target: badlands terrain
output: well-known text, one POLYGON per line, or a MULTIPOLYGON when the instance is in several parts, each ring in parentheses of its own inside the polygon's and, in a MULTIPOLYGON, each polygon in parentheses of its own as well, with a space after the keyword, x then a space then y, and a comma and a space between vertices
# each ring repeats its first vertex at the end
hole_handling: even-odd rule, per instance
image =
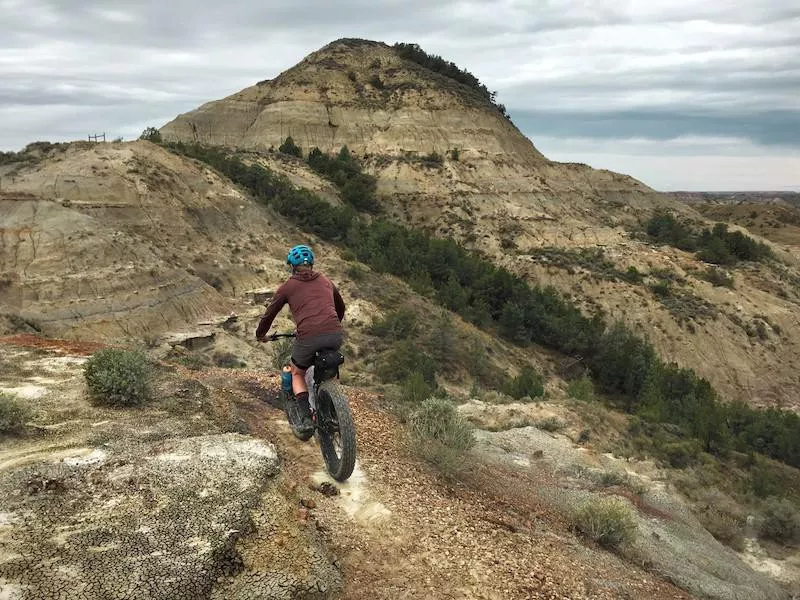
MULTIPOLYGON (((635 440, 661 435, 570 371, 581 359, 535 344, 512 344, 490 327, 478 327, 401 279, 358 261, 346 245, 312 233, 209 164, 175 152, 174 142, 226 148, 337 208, 348 205, 341 187, 311 168, 305 159, 312 147, 335 156, 345 145, 374 183, 382 218, 459 244, 532 284, 550 285, 588 314, 621 321, 651 342, 664 361, 694 368, 724 399, 762 408, 798 409, 798 215, 796 207, 681 203, 625 175, 547 160, 481 90, 414 61, 397 48, 363 40, 337 40, 276 77, 177 117, 146 142, 33 144, 0 163, 0 393, 26 408, 24 423, 0 434, 0 598, 651 598, 788 599, 799 594, 800 556, 794 542, 776 543, 758 533, 766 500, 772 496, 798 501, 798 470, 760 455, 699 453, 687 464, 642 450, 635 440), (288 246, 309 240, 319 258, 317 267, 338 283, 347 304, 344 380, 357 422, 359 463, 352 479, 342 485, 327 478, 315 442, 301 443, 290 434, 277 397, 279 347, 256 344, 252 334, 270 294, 287 276, 284 259, 288 246), (437 359, 436 385, 474 429, 474 443, 455 468, 425 456, 410 429, 403 385, 385 374, 404 342, 437 359), (775 259, 726 267, 734 286, 713 285, 702 276, 708 267, 695 253, 656 243, 646 234, 647 221, 664 209, 700 228, 721 220, 770 247, 775 259), (154 399, 138 408, 110 408, 90 401, 82 369, 91 353, 108 346, 143 348, 154 366, 154 399), (575 510, 610 498, 624 503, 636 527, 629 544, 606 547, 575 526, 575 510), (528 367, 543 375, 543 396, 512 398, 502 383, 528 367), (398 309, 410 316, 415 326, 397 334, 398 309), (291 135, 302 156, 277 151, 291 135), (665 280, 671 285, 669 298, 652 291, 665 280)), ((293 325, 285 310, 273 329, 287 332, 293 325)))

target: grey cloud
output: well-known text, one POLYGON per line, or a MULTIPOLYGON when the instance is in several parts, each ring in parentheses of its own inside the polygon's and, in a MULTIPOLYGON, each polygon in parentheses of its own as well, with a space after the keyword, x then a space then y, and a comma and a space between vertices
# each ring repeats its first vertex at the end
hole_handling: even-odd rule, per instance
POLYGON ((765 153, 753 148, 740 148, 738 153, 720 145, 704 145, 689 152, 665 155, 657 150, 656 145, 622 143, 583 141, 579 144, 557 138, 541 138, 538 147, 554 160, 566 162, 578 162, 631 175, 659 190, 705 190, 709 191, 744 190, 800 190, 800 153, 787 155, 765 153))
MULTIPOLYGON (((396 20, 406 20, 413 13, 423 29, 428 18, 433 19, 440 10, 436 5, 424 0, 390 1, 379 5, 365 0, 346 0, 339 2, 320 1, 301 3, 284 0, 230 2, 181 0, 154 2, 147 0, 82 0, 79 4, 39 0, 19 4, 6 18, 7 28, 19 37, 27 33, 45 35, 57 30, 60 38, 90 44, 94 42, 110 41, 122 45, 150 45, 166 48, 185 47, 201 49, 209 44, 216 45, 233 40, 291 37, 311 30, 317 35, 333 28, 363 28, 396 20), (114 20, 111 15, 130 18, 114 20), (37 14, 50 18, 32 18, 37 14)), ((329 35, 332 39, 341 35, 329 35)))
POLYGON ((664 103, 681 110, 685 104, 696 106, 715 104, 719 100, 724 105, 719 109, 725 111, 739 107, 760 111, 778 108, 798 107, 797 94, 800 89, 800 68, 791 67, 771 72, 758 71, 746 72, 726 72, 703 66, 698 66, 657 73, 636 72, 588 75, 580 79, 566 78, 554 81, 532 81, 508 87, 503 93, 508 106, 546 108, 569 102, 586 106, 590 110, 613 109, 615 104, 625 104, 625 100, 634 94, 649 95, 655 98, 656 94, 673 92, 677 95, 683 95, 685 99, 674 99, 664 103))
POLYGON ((35 141, 54 141, 87 139, 87 135, 106 132, 108 140, 120 136, 127 140, 135 139, 145 127, 153 125, 157 126, 167 121, 186 108, 182 103, 144 104, 119 104, 100 107, 77 107, 70 105, 53 105, 44 114, 39 106, 10 109, 5 112, 9 120, 3 123, 3 138, 0 145, 8 139, 20 141, 15 144, 5 146, 4 150, 18 150, 28 143, 35 141))
POLYGON ((670 130, 692 135, 730 135, 773 147, 791 145, 798 136, 797 95, 800 85, 800 7, 795 0, 731 0, 709 3, 686 0, 621 3, 610 0, 441 0, 344 0, 340 2, 283 0, 80 0, 0 0, 0 147, 17 149, 33 138, 85 137, 84 129, 97 128, 132 134, 142 125, 158 125, 204 102, 225 96, 260 80, 271 78, 330 41, 342 37, 364 37, 388 42, 411 41, 466 68, 496 91, 524 132, 535 135, 663 138, 670 130))
MULTIPOLYGON (((33 107, 62 106, 71 106, 84 108, 126 105, 134 110, 142 101, 153 102, 152 98, 142 98, 137 102, 135 98, 131 98, 130 91, 122 89, 115 91, 100 91, 84 88, 71 91, 53 91, 33 89, 0 90, 0 105, 33 107)), ((173 100, 184 100, 175 94, 170 94, 173 100)), ((146 96, 144 89, 140 95, 146 96)))
POLYGON ((280 31, 323 33, 345 25, 340 34, 329 35, 329 39, 351 35, 347 30, 387 31, 393 28, 415 35, 439 31, 456 36, 464 30, 497 30, 499 23, 506 32, 529 33, 620 25, 669 24, 704 19, 718 23, 772 24, 800 17, 800 9, 789 2, 729 2, 722 5, 667 3, 664 9, 654 8, 642 14, 627 12, 614 2, 588 4, 580 0, 524 0, 496 3, 479 0, 433 3, 426 0, 390 0, 378 3, 366 0, 317 0, 302 2, 287 0, 221 2, 205 0, 177 0, 158 2, 147 0, 83 0, 78 3, 49 0, 28 0, 27 2, 5 3, 1 6, 9 36, 21 36, 27 33, 42 34, 58 31, 60 37, 85 41, 112 40, 120 44, 140 45, 149 43, 169 47, 204 43, 204 34, 213 33, 220 40, 276 35, 280 31), (131 20, 109 18, 114 14, 131 20))

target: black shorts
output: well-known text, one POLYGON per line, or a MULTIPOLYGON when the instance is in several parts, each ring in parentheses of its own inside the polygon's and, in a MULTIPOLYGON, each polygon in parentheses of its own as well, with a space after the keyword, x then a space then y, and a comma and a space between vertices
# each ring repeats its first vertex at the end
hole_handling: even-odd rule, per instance
POLYGON ((295 338, 293 344, 291 360, 299 369, 307 369, 313 364, 315 352, 318 350, 328 348, 339 349, 343 342, 343 332, 330 333, 322 334, 305 338, 295 338))

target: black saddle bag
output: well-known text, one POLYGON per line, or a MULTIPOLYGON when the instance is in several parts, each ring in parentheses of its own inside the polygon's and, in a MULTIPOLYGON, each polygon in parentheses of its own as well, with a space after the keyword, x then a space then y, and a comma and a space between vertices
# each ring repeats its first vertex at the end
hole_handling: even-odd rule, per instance
POLYGON ((324 349, 315 352, 314 369, 314 377, 315 381, 320 382, 335 376, 338 378, 339 374, 339 365, 343 364, 344 360, 344 356, 337 349, 324 349))

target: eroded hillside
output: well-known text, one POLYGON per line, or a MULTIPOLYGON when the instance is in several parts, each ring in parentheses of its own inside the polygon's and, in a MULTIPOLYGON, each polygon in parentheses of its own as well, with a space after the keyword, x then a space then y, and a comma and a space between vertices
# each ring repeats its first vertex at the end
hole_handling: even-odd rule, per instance
POLYGON ((717 221, 729 222, 746 229, 755 234, 779 244, 796 248, 800 247, 800 207, 787 201, 765 202, 758 202, 754 199, 749 201, 743 200, 736 202, 695 202, 691 205, 699 212, 708 218, 717 221))
POLYGON ((226 316, 254 291, 280 278, 281 256, 292 242, 292 231, 282 220, 258 207, 244 194, 205 166, 185 160, 147 142, 120 144, 75 144, 47 151, 41 157, 9 165, 0 172, 3 184, 0 199, 1 244, 0 265, 0 305, 4 314, 14 316, 16 327, 52 335, 94 339, 149 339, 154 343, 174 331, 226 316))
MULTIPOLYGON (((26 232, 3 231, 24 261, 7 263, 6 298, 19 298, 18 305, 7 305, 7 327, 75 338, 153 344, 153 354, 190 379, 198 378, 216 391, 211 402, 194 382, 174 381, 145 412, 117 415, 87 405, 75 367, 68 386, 39 369, 35 356, 9 353, 4 356, 2 391, 16 395, 35 410, 25 439, 3 443, 8 461, 1 482, 14 500, 7 507, 18 553, 24 537, 33 536, 47 552, 22 566, 14 559, 3 563, 13 591, 23 584, 50 594, 51 560, 63 561, 72 575, 58 575, 92 592, 99 581, 84 567, 107 518, 115 523, 112 533, 126 549, 138 539, 125 522, 127 503, 111 514, 91 510, 95 501, 81 486, 89 480, 97 493, 117 494, 117 469, 133 465, 144 496, 180 497, 171 471, 159 468, 177 455, 203 456, 210 444, 238 452, 240 437, 212 437, 232 430, 275 441, 298 482, 319 466, 312 446, 298 451, 278 412, 269 426, 263 401, 273 394, 272 356, 252 340, 254 325, 270 290, 287 275, 282 261, 287 245, 301 234, 274 211, 201 164, 166 152, 153 144, 140 142, 116 145, 71 145, 5 172, 3 180, 16 187, 3 198, 3 210, 26 225, 26 232), (67 318, 49 319, 60 307, 29 293, 44 281, 56 286, 63 271, 82 282, 97 264, 104 279, 120 273, 122 257, 103 249, 118 239, 128 240, 127 266, 136 274, 166 263, 198 282, 219 305, 197 303, 195 312, 181 310, 181 296, 118 311, 129 329, 78 309, 67 318), (17 519, 26 510, 35 510, 55 526, 71 528, 69 552, 36 523, 17 519), (79 245, 53 246, 52 234, 67 224, 74 239, 98 239, 95 258, 79 245), (35 472, 43 476, 42 485, 65 485, 67 491, 40 496, 23 491, 35 472), (229 367, 245 359, 252 373, 209 368, 200 361, 219 352, 229 367), (49 466, 66 446, 69 462, 68 469, 49 466), (152 452, 157 463, 133 460, 130 448, 140 455, 152 452), (33 218, 50 208, 58 211, 50 222, 33 218), (64 496, 74 503, 57 510, 51 503, 64 496)), ((397 372, 403 347, 447 367, 442 386, 463 399, 466 384, 476 389, 462 409, 479 427, 477 448, 459 492, 431 477, 429 468, 393 446, 405 438, 394 418, 381 412, 396 394, 391 386, 368 406, 354 389, 360 429, 367 438, 362 456, 374 486, 371 493, 393 512, 389 520, 369 507, 315 497, 323 524, 341 534, 326 538, 342 565, 346 598, 387 597, 408 586, 405 577, 432 570, 465 597, 530 594, 546 599, 567 591, 595 598, 613 597, 614 589, 658 589, 664 598, 683 594, 654 573, 630 572, 630 560, 666 573, 683 589, 724 599, 739 592, 762 598, 783 597, 777 584, 747 567, 754 553, 729 551, 705 531, 683 500, 652 458, 627 469, 619 460, 601 456, 625 438, 626 419, 569 401, 559 371, 562 357, 537 347, 513 347, 440 308, 391 275, 376 273, 310 236, 321 257, 320 268, 333 275, 349 304, 346 382, 373 383, 397 372), (614 558, 613 573, 608 570, 605 550, 584 548, 567 523, 570 509, 582 500, 612 494, 636 506, 640 531, 633 557, 614 558), (516 402, 481 388, 500 387, 524 365, 532 365, 546 377, 547 403, 516 402), (389 331, 386 319, 408 310, 417 332, 389 331), (455 564, 439 556, 469 544, 470 556, 455 564), (470 532, 451 544, 447 537, 454 527, 470 532), (364 530, 353 528, 352 520, 366 519, 364 530), (392 566, 397 556, 410 557, 401 567, 392 566), (719 558, 709 565, 705 555, 710 551, 719 558), (520 560, 503 559, 519 551, 520 560)), ((277 513, 265 509, 253 516, 255 531, 233 540, 190 519, 172 536, 186 546, 191 568, 175 589, 214 588, 214 595, 277 583, 260 575, 277 551, 263 540, 264 532, 275 531, 277 513), (237 576, 210 584, 209 573, 225 572, 232 542, 237 576), (220 549, 208 559, 201 551, 207 541, 220 549)), ((336 190, 297 160, 272 155, 258 160, 339 205, 336 190)), ((100 307, 142 295, 136 280, 118 279, 126 283, 90 298, 100 307)), ((317 554, 316 538, 287 533, 293 552, 317 554)), ((282 518, 297 518, 282 497, 267 494, 267 502, 280 501, 282 518)), ((82 310, 87 299, 58 287, 58 293, 82 310)), ((792 566, 770 561, 784 584, 792 566)), ((356 481, 342 490, 353 499, 365 497, 356 481)), ((145 562, 152 572, 174 568, 170 561, 145 562)), ((412 597, 432 597, 422 577, 412 597)), ((253 489, 252 506, 263 506, 263 492, 253 489)), ((284 313, 275 328, 286 330, 291 324, 284 313)), ((13 337, 2 342, 16 344, 40 338, 13 337)), ((165 517, 155 515, 148 527, 159 529, 165 517)), ((211 467, 200 461, 195 472, 201 475, 211 467)), ((338 579, 324 562, 323 576, 338 579)))
POLYGON ((66 588, 74 598, 248 598, 391 599, 397 597, 483 599, 584 597, 599 600, 629 597, 786 600, 797 567, 768 558, 754 537, 745 553, 726 548, 705 531, 651 460, 624 461, 602 453, 597 442, 574 444, 572 437, 589 426, 596 435, 619 426, 617 415, 567 398, 555 388, 547 402, 498 404, 473 399, 462 408, 479 426, 476 447, 463 457, 467 467, 453 480, 419 459, 419 453, 381 395, 346 386, 359 434, 359 459, 353 477, 343 485, 328 478, 314 442, 300 443, 291 434, 276 399, 279 377, 262 369, 187 368, 170 359, 154 363, 158 372, 153 397, 142 406, 123 408, 88 401, 81 369, 97 345, 21 336, 0 339, 0 392, 13 392, 31 413, 23 431, 0 438, 0 592, 10 599, 59 598, 66 588), (582 504, 602 502, 610 497, 622 499, 636 523, 636 535, 626 551, 615 554, 577 535, 571 525, 571 509, 582 504))
MULTIPOLYGON (((779 262, 738 264, 731 288, 706 281, 706 266, 693 253, 654 244, 639 229, 660 206, 703 224, 703 217, 623 175, 547 161, 487 98, 403 58, 383 44, 343 41, 325 47, 279 77, 180 117, 162 130, 165 138, 245 147, 235 168, 263 164, 261 185, 276 171, 300 188, 236 185, 213 168, 150 143, 35 145, 0 170, 2 255, 0 266, 0 333, 34 332, 0 339, 0 389, 34 410, 20 437, 3 437, 1 537, 15 546, 0 558, 0 595, 73 582, 93 591, 116 575, 97 577, 85 566, 97 553, 137 547, 129 503, 181 497, 180 487, 194 483, 171 464, 191 455, 191 476, 211 477, 211 514, 226 513, 210 528, 189 514, 171 534, 189 568, 175 586, 222 598, 276 587, 287 598, 314 584, 325 598, 342 582, 344 598, 640 597, 785 598, 796 591, 797 551, 791 538, 776 546, 760 529, 770 502, 796 498, 797 470, 739 447, 721 449, 674 424, 652 422, 608 409, 588 378, 566 373, 581 362, 536 345, 506 343, 492 318, 481 328, 441 306, 443 297, 361 261, 347 239, 373 233, 374 215, 361 214, 360 231, 339 231, 335 244, 288 209, 309 190, 325 201, 307 206, 351 210, 344 193, 300 158, 269 150, 291 134, 306 154, 312 146, 335 151, 346 144, 377 179, 380 209, 390 219, 458 242, 532 282, 551 283, 590 314, 601 309, 651 339, 664 357, 691 366, 727 395, 759 404, 786 404, 796 398, 797 291, 794 250, 772 245, 779 262), (328 497, 319 491, 321 461, 313 442, 302 446, 288 433, 283 415, 274 405, 278 348, 265 348, 251 339, 255 324, 276 285, 286 279, 285 251, 297 241, 309 241, 348 302, 345 383, 357 416, 360 463, 353 480, 328 497), (19 346, 60 347, 43 336, 146 345, 164 377, 154 401, 137 412, 97 408, 87 402, 76 357, 56 361, 64 372, 53 371, 51 358, 19 346), (409 441, 407 417, 435 391, 478 427, 463 470, 442 477, 409 441), (573 509, 611 497, 621 500, 638 526, 631 545, 612 554, 576 530, 573 509), (247 503, 225 511, 231 470, 247 482, 247 503), (40 542, 43 553, 20 563, 27 538, 40 542), (203 458, 222 449, 227 457, 223 470, 203 458), (283 461, 279 475, 267 439, 283 461), (104 498, 120 509, 102 512, 104 498), (138 485, 126 500, 119 490, 138 485)), ((150 554, 115 584, 120 598, 139 573, 173 571, 173 562, 150 554)), ((150 516, 146 526, 160 532, 170 513, 150 516)), ((292 328, 285 310, 274 329, 292 328)))
POLYGON ((458 241, 531 281, 550 284, 583 304, 588 312, 599 309, 649 338, 664 358, 695 369, 726 396, 761 406, 794 406, 800 387, 796 374, 800 339, 797 252, 773 243, 778 262, 771 265, 748 264, 733 270, 734 289, 714 287, 701 276, 708 266, 691 254, 652 243, 635 234, 658 208, 666 208, 706 226, 709 222, 694 210, 622 174, 592 169, 585 165, 556 163, 541 155, 492 102, 470 87, 400 56, 391 46, 362 40, 341 40, 331 43, 276 77, 182 115, 160 128, 165 140, 224 145, 263 152, 278 147, 290 135, 306 154, 314 147, 334 152, 347 145, 377 178, 382 207, 396 220, 458 241), (669 298, 651 290, 665 280, 671 283, 669 298), (643 276, 631 281, 617 275, 632 268, 643 276))

